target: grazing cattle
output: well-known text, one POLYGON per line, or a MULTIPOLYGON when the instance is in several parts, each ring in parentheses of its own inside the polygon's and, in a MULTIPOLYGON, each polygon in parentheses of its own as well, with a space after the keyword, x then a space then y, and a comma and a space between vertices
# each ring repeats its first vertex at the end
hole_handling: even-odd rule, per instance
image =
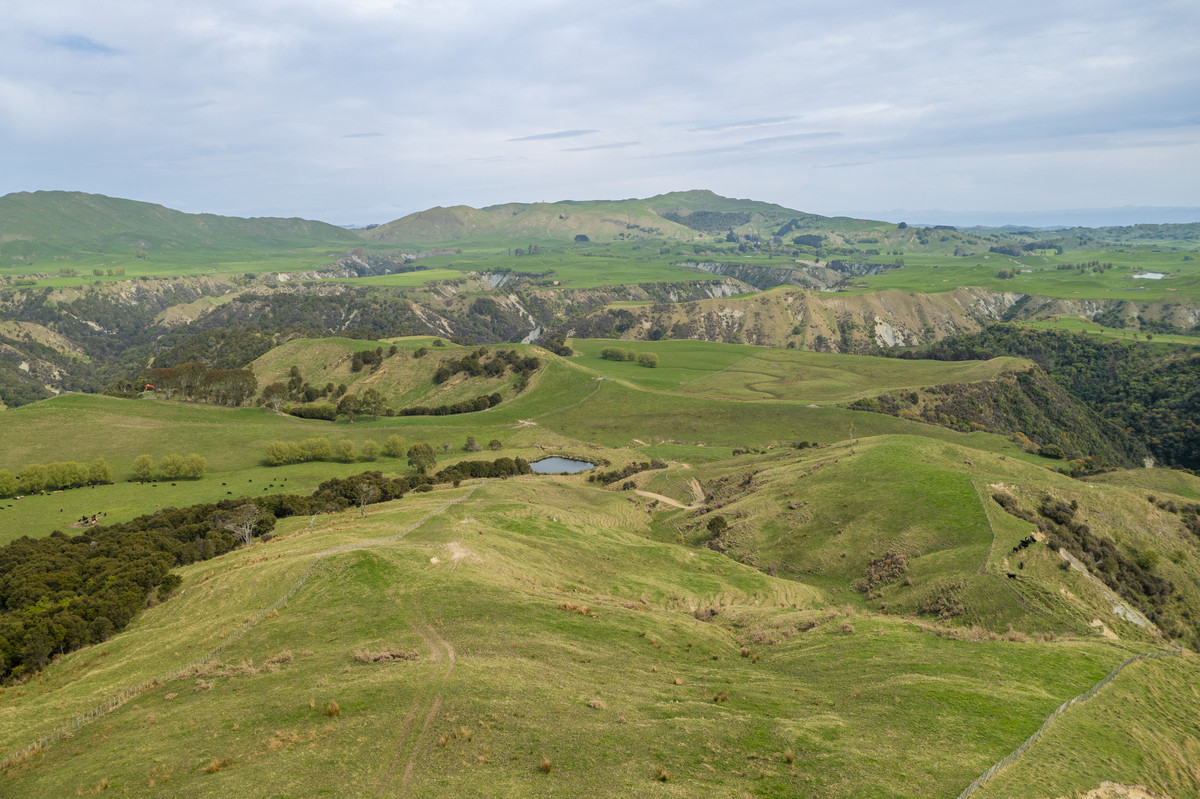
POLYGON ((1008 571, 1007 576, 1010 579, 1017 579, 1017 575, 1015 573, 1009 572, 1008 571))
POLYGON ((1031 545, 1037 541, 1032 535, 1030 535, 1020 541, 1011 551, 1015 553, 1031 545))

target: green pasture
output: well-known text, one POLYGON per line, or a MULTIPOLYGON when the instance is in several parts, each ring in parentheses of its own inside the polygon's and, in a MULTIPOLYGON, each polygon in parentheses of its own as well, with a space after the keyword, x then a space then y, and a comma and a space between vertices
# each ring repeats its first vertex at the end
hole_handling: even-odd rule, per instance
POLYGON ((432 270, 460 272, 487 272, 505 270, 522 273, 545 274, 543 279, 557 283, 566 288, 591 288, 604 286, 656 282, 709 281, 722 279, 692 268, 675 265, 681 256, 670 253, 659 254, 657 246, 629 243, 565 245, 560 242, 541 242, 510 241, 466 248, 460 253, 422 258, 419 262, 432 270), (545 250, 537 255, 512 256, 508 247, 526 247, 532 242, 545 250))
MULTIPOLYGON (((854 293, 874 292, 889 289, 934 293, 966 286, 1052 297, 1087 299, 1120 299, 1137 301, 1192 300, 1200 295, 1200 260, 1186 260, 1188 253, 1125 248, 1101 251, 1067 251, 1061 256, 1031 253, 1018 257, 994 253, 983 253, 962 257, 907 252, 902 256, 905 266, 855 281, 854 293), (1071 269, 1057 270, 1059 264, 1085 263, 1093 260, 1114 264, 1114 268, 1099 274, 1071 269), (1163 279, 1134 279, 1134 274, 1156 271, 1165 275, 1163 279), (1002 279, 997 276, 1001 270, 1018 270, 1014 278, 1002 279)), ((878 256, 870 260, 880 263, 894 263, 896 256, 878 256)))
POLYGON ((256 275, 268 272, 287 272, 312 270, 333 262, 345 251, 326 247, 309 247, 291 251, 224 252, 177 250, 155 254, 147 259, 137 259, 133 252, 98 254, 39 261, 29 264, 6 267, 5 272, 15 277, 34 275, 50 275, 37 281, 37 286, 59 288, 81 287, 98 281, 103 283, 141 278, 155 278, 256 275), (79 273, 74 276, 61 276, 58 270, 69 266, 79 273), (125 275, 106 275, 108 269, 125 269, 125 275), (93 275, 93 269, 99 269, 106 274, 93 275))
POLYGON ((645 342, 573 339, 569 343, 580 355, 571 362, 640 388, 722 400, 780 400, 809 403, 848 402, 858 398, 949 383, 965 383, 992 380, 1007 371, 1029 368, 1030 362, 1014 358, 999 358, 984 362, 905 361, 896 359, 812 352, 688 340, 645 342), (648 352, 658 355, 658 367, 649 368, 632 361, 612 361, 599 357, 604 348, 618 348, 637 353, 648 352))
POLYGON ((110 641, 63 657, 39 676, 0 695, 0 748, 12 751, 124 688, 189 664, 280 597, 307 571, 305 582, 286 605, 259 621, 214 661, 165 681, 0 776, 6 795, 67 795, 105 789, 129 795, 252 796, 268 785, 279 795, 301 795, 323 785, 350 794, 545 796, 712 795, 914 797, 953 795, 1037 728, 1050 711, 1106 674, 1128 651, 1098 642, 1026 643, 939 637, 906 621, 831 608, 821 592, 794 581, 772 578, 720 555, 645 538, 646 517, 620 495, 553 479, 525 479, 437 491, 358 512, 280 522, 275 540, 183 569, 177 596, 155 607, 110 641), (354 659, 356 651, 412 652, 413 659, 372 664, 354 659), (718 608, 712 622, 696 619, 695 608, 718 608), (344 544, 361 549, 320 555, 344 544))
POLYGON ((1141 661, 1125 669, 1095 697, 1066 711, 1022 758, 999 774, 974 795, 982 799, 1033 799, 1070 794, 1082 786, 1098 786, 1101 779, 1119 784, 1144 786, 1159 796, 1186 796, 1200 793, 1200 773, 1195 726, 1195 707, 1200 698, 1200 670, 1194 655, 1141 661))
POLYGON ((363 285, 387 287, 409 287, 423 285, 430 283, 449 280, 462 277, 462 272, 458 270, 442 268, 434 268, 425 270, 385 275, 338 279, 334 281, 354 285, 363 285))
POLYGON ((1152 333, 1148 334, 1137 331, 1114 328, 1107 328, 1097 323, 1086 320, 1076 316, 1059 316, 1051 320, 1039 321, 1021 321, 1023 325, 1035 328, 1081 332, 1094 337, 1128 342, 1139 341, 1150 341, 1156 344, 1181 345, 1196 347, 1200 345, 1200 337, 1184 335, 1152 333))

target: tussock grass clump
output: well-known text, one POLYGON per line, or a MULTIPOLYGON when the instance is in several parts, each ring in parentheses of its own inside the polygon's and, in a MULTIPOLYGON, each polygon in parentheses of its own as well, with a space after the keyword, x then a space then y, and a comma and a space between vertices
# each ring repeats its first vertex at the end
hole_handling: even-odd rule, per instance
POLYGON ((341 711, 337 701, 331 701, 327 706, 325 710, 326 715, 330 717, 335 717, 339 716, 341 711))
POLYGON ((353 653, 354 659, 360 662, 367 663, 394 662, 418 659, 419 653, 415 651, 407 652, 389 647, 377 652, 372 652, 368 650, 358 650, 353 653))
POLYGON ((664 782, 671 780, 671 774, 667 768, 659 766, 655 773, 655 779, 664 782))
POLYGON ((607 708, 606 703, 601 699, 598 698, 590 700, 588 703, 588 707, 599 710, 603 710, 607 708))
POLYGON ((787 763, 792 764, 795 760, 795 756, 793 750, 789 748, 784 753, 784 758, 787 763))
POLYGON ((564 602, 559 605, 559 609, 569 612, 575 612, 584 615, 589 615, 591 611, 590 607, 577 605, 577 604, 564 602))
POLYGON ((207 773, 212 774, 217 772, 227 766, 231 762, 231 758, 227 757, 219 760, 215 759, 205 766, 203 770, 207 773))
POLYGON ((546 774, 550 773, 552 769, 552 765, 550 759, 544 756, 540 763, 539 767, 542 772, 546 774))
POLYGON ((681 686, 685 684, 684 678, 676 676, 673 680, 673 684, 677 686, 681 686))
POLYGON ((878 594, 877 589, 902 577, 907 571, 907 558, 901 553, 889 552, 884 555, 874 559, 868 564, 863 578, 854 582, 852 587, 857 591, 867 594, 869 598, 875 598, 878 594))
POLYGON ((721 691, 713 696, 713 700, 711 700, 715 703, 724 702, 729 700, 729 695, 728 691, 721 691))

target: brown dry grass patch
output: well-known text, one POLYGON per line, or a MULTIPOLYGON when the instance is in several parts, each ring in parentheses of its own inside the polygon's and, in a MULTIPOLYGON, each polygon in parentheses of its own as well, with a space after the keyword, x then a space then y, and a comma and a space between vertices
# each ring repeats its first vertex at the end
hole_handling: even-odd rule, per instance
POLYGON ((392 647, 388 647, 376 652, 364 649, 355 651, 353 654, 354 659, 360 662, 367 663, 396 662, 416 659, 420 655, 415 651, 406 652, 392 647))

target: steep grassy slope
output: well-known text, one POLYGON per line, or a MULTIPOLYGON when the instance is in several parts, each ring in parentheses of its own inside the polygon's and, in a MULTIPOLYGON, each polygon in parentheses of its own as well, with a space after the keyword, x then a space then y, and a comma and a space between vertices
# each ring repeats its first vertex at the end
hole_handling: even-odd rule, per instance
MULTIPOLYGON (((1003 632, 1011 625, 1022 631, 1097 635, 1101 623, 1124 639, 1149 642, 1163 640, 1157 628, 1116 607, 1122 603, 1149 616, 1170 637, 1195 645, 1200 639, 1193 609, 1200 600, 1200 541, 1177 512, 1149 503, 1144 489, 1085 484, 1007 456, 921 438, 881 436, 793 453, 785 450, 698 465, 685 471, 645 472, 634 479, 640 489, 689 503, 689 481, 697 480, 705 501, 677 511, 662 504, 655 535, 721 551, 760 569, 822 586, 840 599, 888 613, 923 614, 1003 632), (1081 551, 1039 511, 1047 497, 1074 507, 1074 520, 1113 548, 1081 551), (1086 561, 1088 572, 1067 569, 1058 548, 1063 546, 1086 561), (1002 509, 996 496, 1011 498, 1028 513, 1022 519, 1002 509), (1019 546, 1033 532, 1039 542, 1019 546), (1162 580, 1164 594, 1148 589, 1162 580)), ((1155 499, 1165 506, 1168 495, 1159 492, 1155 499)))
POLYGON ((39 679, 4 692, 0 737, 7 750, 95 705, 123 687, 160 674, 165 680, 0 776, 7 794, 61 795, 104 788, 136 796, 257 794, 306 795, 324 785, 360 795, 576 795, 951 796, 1033 729, 1052 708, 1100 678, 1125 654, 1112 644, 956 640, 926 633, 906 622, 829 610, 822 594, 800 583, 770 578, 722 557, 640 538, 645 516, 619 496, 558 481, 523 479, 505 484, 440 491, 375 509, 366 519, 344 516, 285 525, 275 541, 187 570, 181 593, 103 646, 63 658, 39 679), (208 662, 179 672, 301 581, 295 594, 208 662), (412 658, 367 664, 355 653, 386 651, 412 658), (703 622, 694 611, 710 608, 719 613, 703 622))

